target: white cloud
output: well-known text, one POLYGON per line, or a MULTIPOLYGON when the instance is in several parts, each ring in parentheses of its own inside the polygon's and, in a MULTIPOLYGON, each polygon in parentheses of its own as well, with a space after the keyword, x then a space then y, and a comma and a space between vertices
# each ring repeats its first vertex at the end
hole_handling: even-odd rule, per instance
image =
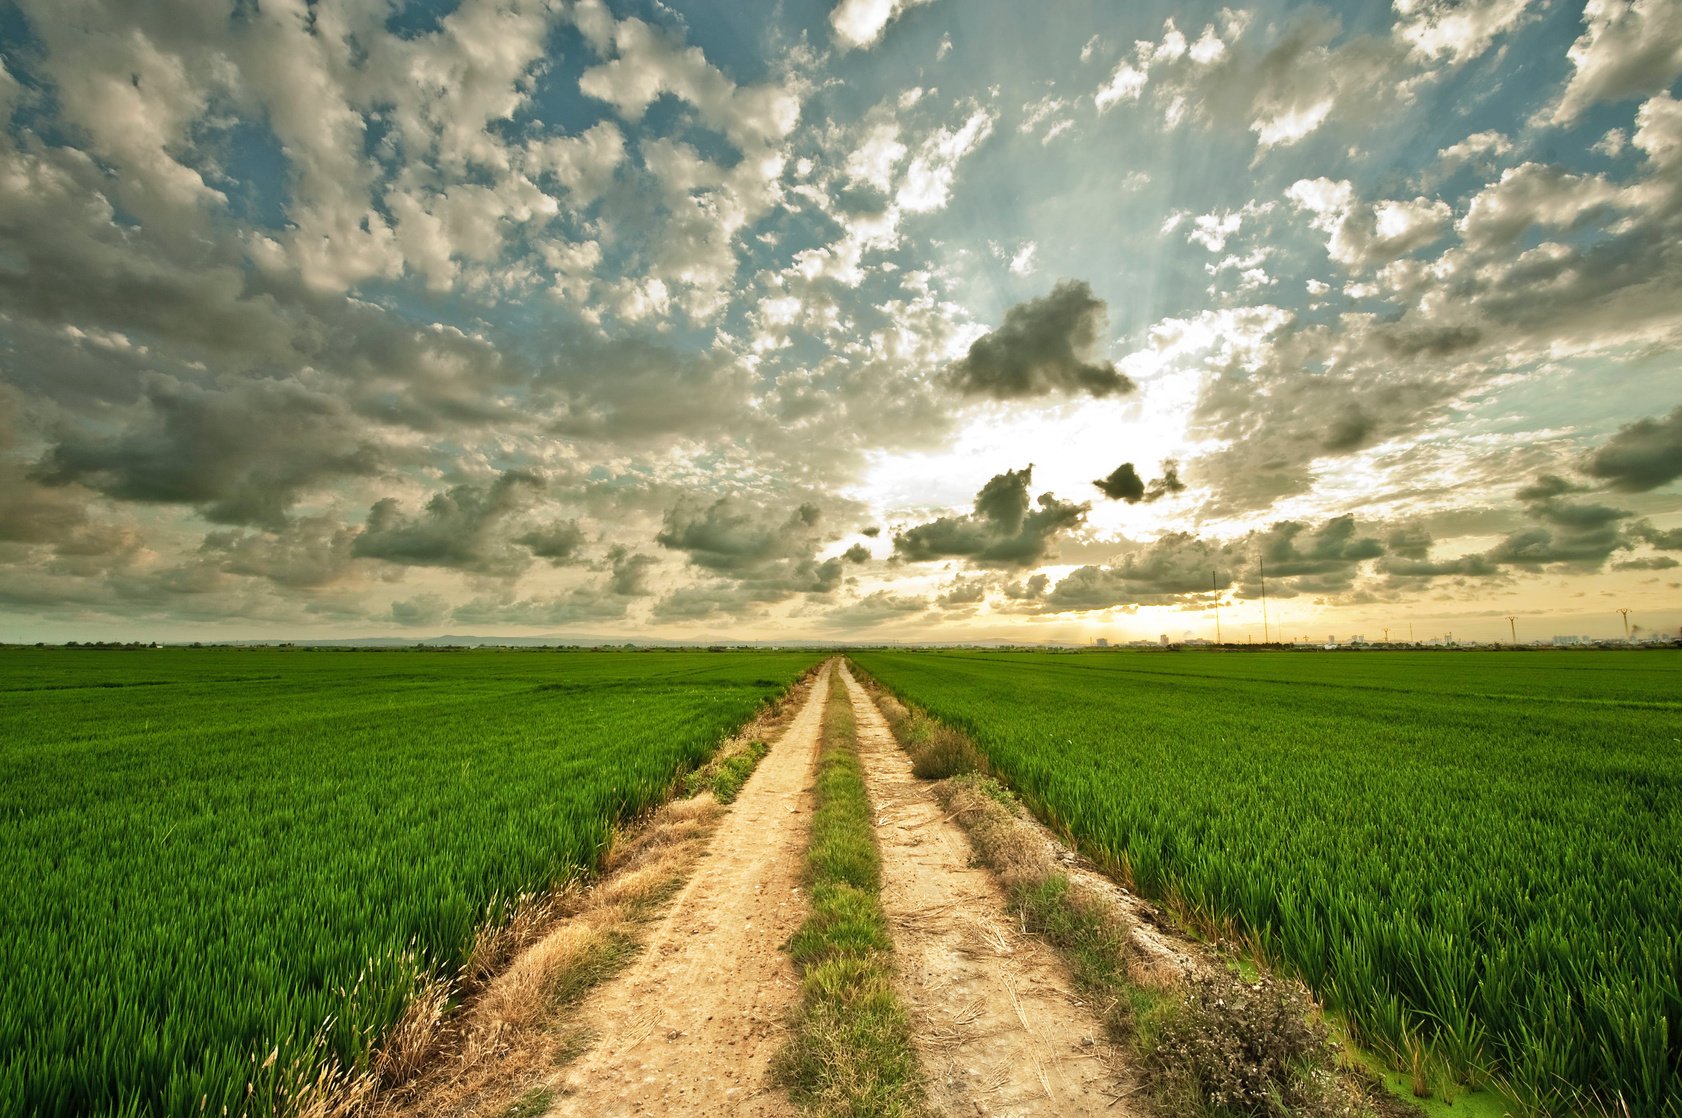
POLYGON ((1123 61, 1117 67, 1106 84, 1097 91, 1094 97, 1095 107, 1102 112, 1123 101, 1135 102, 1139 100, 1148 82, 1148 73, 1134 68, 1128 61, 1123 61))
POLYGON ((870 47, 880 40, 888 24, 910 8, 931 2, 931 0, 841 0, 830 13, 831 26, 842 49, 870 47))
POLYGON ((923 144, 907 169, 895 200, 900 209, 910 213, 924 213, 943 208, 949 199, 959 162, 991 135, 994 118, 986 109, 976 108, 957 129, 940 129, 923 144))
POLYGON ((1510 140, 1500 132, 1484 131, 1470 135, 1463 140, 1442 150, 1438 157, 1439 165, 1444 171, 1469 163, 1478 162, 1488 158, 1499 158, 1512 152, 1513 146, 1510 140))
POLYGON ((1139 40, 1092 96, 1100 113, 1124 102, 1157 106, 1169 128, 1188 121, 1210 126, 1241 126, 1255 135, 1259 151, 1295 144, 1342 115, 1356 120, 1371 112, 1380 91, 1392 100, 1408 96, 1400 82, 1407 53, 1391 40, 1367 35, 1345 36, 1339 20, 1320 9, 1304 10, 1282 23, 1269 23, 1254 29, 1247 13, 1226 9, 1215 23, 1205 24, 1194 43, 1169 18, 1159 40, 1139 40))
POLYGON ((1596 102, 1632 98, 1663 90, 1682 73, 1682 7, 1673 0, 1588 0, 1583 15, 1585 30, 1567 52, 1575 70, 1552 116, 1554 124, 1569 125, 1585 109, 1596 102))
POLYGON ((1496 38, 1523 22, 1531 6, 1531 0, 1393 0, 1396 14, 1394 34, 1409 44, 1418 55, 1428 60, 1445 59, 1452 63, 1467 62, 1484 53, 1496 38))
MULTIPOLYGON (((611 104, 626 120, 639 121, 650 105, 662 95, 670 95, 695 107, 703 122, 724 134, 738 149, 746 152, 781 140, 792 132, 799 119, 800 97, 797 87, 772 83, 741 88, 708 62, 699 47, 684 46, 665 32, 633 17, 612 24, 611 43, 616 56, 583 72, 578 87, 586 95, 611 104)), ((599 0, 588 0, 578 6, 583 12, 600 6, 599 0)))
POLYGON ((1452 211, 1441 199, 1383 200, 1369 204, 1357 202, 1351 182, 1321 178, 1296 182, 1285 192, 1297 210, 1313 214, 1311 225, 1329 235, 1328 250, 1330 257, 1354 271, 1364 271, 1416 251, 1439 239, 1448 229, 1452 211))
POLYGON ((1622 190, 1602 176, 1573 174, 1556 167, 1529 162, 1505 170, 1498 181, 1485 187, 1471 201, 1457 228, 1468 247, 1483 250, 1511 245, 1530 227, 1539 225, 1568 230, 1597 209, 1617 203, 1622 190))
POLYGON ((891 190, 895 170, 908 154, 907 146, 900 141, 900 125, 889 119, 882 119, 869 128, 863 139, 847 157, 845 167, 847 174, 854 180, 868 184, 885 193, 891 190))

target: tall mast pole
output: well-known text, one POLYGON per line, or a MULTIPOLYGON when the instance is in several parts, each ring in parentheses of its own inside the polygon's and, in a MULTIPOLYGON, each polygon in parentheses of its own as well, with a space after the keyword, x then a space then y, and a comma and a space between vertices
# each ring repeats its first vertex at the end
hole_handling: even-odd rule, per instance
POLYGON ((1264 644, 1270 643, 1270 639, 1267 612, 1267 598, 1265 580, 1265 561, 1263 556, 1258 555, 1258 562, 1260 573, 1263 618, 1264 622, 1264 644))
POLYGON ((1212 591, 1215 595, 1214 608, 1217 636, 1216 645, 1222 644, 1219 609, 1219 601, 1218 582, 1216 573, 1213 569, 1211 572, 1211 581, 1212 591))

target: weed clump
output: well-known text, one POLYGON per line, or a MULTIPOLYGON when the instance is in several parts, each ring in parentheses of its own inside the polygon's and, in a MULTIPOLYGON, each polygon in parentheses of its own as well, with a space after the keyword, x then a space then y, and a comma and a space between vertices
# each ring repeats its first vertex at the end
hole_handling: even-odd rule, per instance
POLYGON ((863 679, 875 694, 880 709, 896 738, 911 758, 913 774, 920 779, 938 780, 974 772, 987 772, 987 765, 983 754, 966 734, 930 717, 920 709, 908 707, 896 698, 883 692, 867 676, 863 679))
POLYGON ((1169 1096, 1190 1094, 1197 1103, 1216 1112, 1259 1118, 1336 1113, 1327 1071, 1336 1061, 1325 1030, 1299 987, 1263 974, 1252 982, 1231 971, 1216 970, 1189 977, 1182 1000, 1156 1026, 1153 1043, 1148 1046, 1147 1069, 1160 1092, 1169 1096))
POLYGON ((826 706, 808 865, 812 902, 811 914, 787 945, 802 974, 802 1001, 794 1020, 790 1044, 778 1057, 775 1073, 808 1112, 821 1117, 913 1118, 925 1112, 922 1083, 906 1011, 893 990, 892 939, 879 897, 881 865, 857 751, 856 730, 845 688, 835 676, 826 706))

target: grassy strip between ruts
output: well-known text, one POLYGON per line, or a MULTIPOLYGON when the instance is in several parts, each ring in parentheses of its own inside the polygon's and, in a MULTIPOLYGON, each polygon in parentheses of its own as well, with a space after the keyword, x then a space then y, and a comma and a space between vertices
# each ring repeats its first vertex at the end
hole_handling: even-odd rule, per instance
POLYGON ((926 1113, 924 1088, 912 1044, 909 1018, 892 985, 894 969, 890 931, 879 900, 881 865, 860 763, 852 711, 841 676, 834 673, 827 698, 816 784, 816 802, 808 860, 812 914, 790 940, 789 949, 802 974, 802 996, 788 1046, 778 1058, 777 1073, 801 1107, 819 1116, 914 1116, 926 1113))
POLYGON ((1155 1110, 1165 1114, 1204 1116, 1281 1116, 1394 1118, 1418 1113, 1391 1097, 1338 1051, 1307 991, 1297 983, 1256 971, 1245 959, 1196 968, 1185 974, 1133 947, 1129 918, 1109 897, 1069 875, 1056 861, 1024 806, 1008 788, 986 772, 986 757, 960 732, 900 702, 854 666, 854 674, 865 681, 920 778, 936 780, 935 794, 968 834, 978 858, 993 871, 1025 926, 1041 935, 1062 953, 1079 987, 1099 1010, 1109 1031, 1135 1054, 1155 1110))

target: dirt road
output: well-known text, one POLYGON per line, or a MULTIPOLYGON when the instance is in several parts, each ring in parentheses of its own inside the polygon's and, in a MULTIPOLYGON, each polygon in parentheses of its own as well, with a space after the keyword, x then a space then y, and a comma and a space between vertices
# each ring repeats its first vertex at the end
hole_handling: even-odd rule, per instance
POLYGON ((1043 943, 1020 932, 990 871, 974 866, 968 839, 918 779, 870 696, 842 667, 854 710, 866 783, 876 817, 883 868, 882 901, 892 926, 903 995, 911 1009, 919 1052, 930 1081, 932 1103, 949 1118, 981 1114, 1017 1118, 1133 1114, 1124 1098, 1132 1084, 1120 1071, 1099 1020, 1080 1003, 1064 965, 1043 943))
POLYGON ((767 1118, 795 1113, 784 1092, 768 1084, 770 1061, 785 1039, 787 1014, 800 993, 796 971, 782 946, 804 919, 807 907, 800 887, 810 822, 810 790, 830 669, 824 669, 804 705, 753 774, 711 840, 697 868, 631 968, 587 997, 576 1020, 602 1040, 559 1075, 550 1115, 610 1118, 646 1114, 767 1118))

